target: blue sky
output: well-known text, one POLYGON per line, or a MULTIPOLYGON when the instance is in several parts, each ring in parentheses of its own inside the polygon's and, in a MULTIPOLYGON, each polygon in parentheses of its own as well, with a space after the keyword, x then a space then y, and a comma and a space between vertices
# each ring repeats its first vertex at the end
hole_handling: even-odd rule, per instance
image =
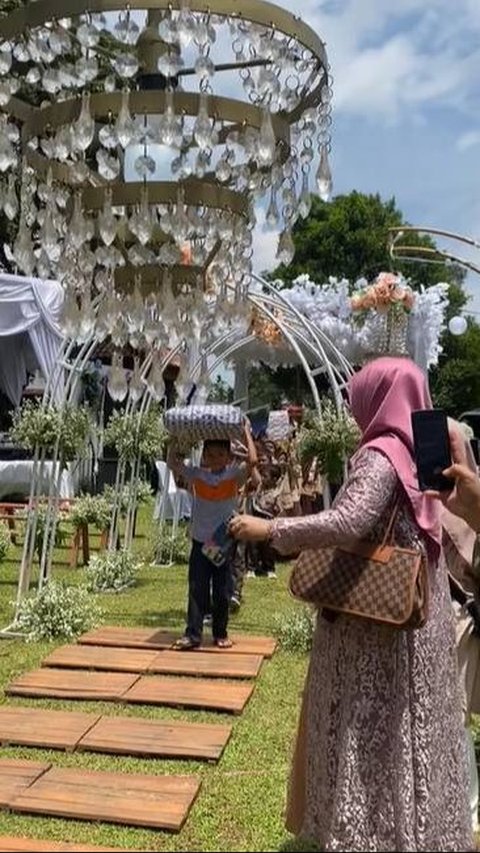
MULTIPOLYGON (((302 0, 302 16, 325 40, 334 80, 332 167, 334 179, 334 193, 344 193, 356 189, 365 192, 379 192, 385 199, 395 195, 397 204, 411 223, 428 225, 466 234, 480 239, 480 0, 302 0)), ((276 235, 257 232, 255 243, 255 268, 259 270, 273 267, 276 245, 276 235)), ((480 312, 480 276, 469 275, 468 285, 473 297, 471 309, 480 312)), ((474 256, 465 249, 463 257, 474 256)), ((480 249, 475 253, 480 264, 480 249)))

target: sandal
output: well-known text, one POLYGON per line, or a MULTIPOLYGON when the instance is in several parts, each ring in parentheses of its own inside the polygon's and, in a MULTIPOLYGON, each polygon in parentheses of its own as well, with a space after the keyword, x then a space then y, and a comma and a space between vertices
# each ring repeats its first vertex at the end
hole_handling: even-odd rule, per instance
POLYGON ((172 645, 172 649, 178 651, 189 651, 194 650, 199 648, 200 643, 187 636, 183 636, 175 641, 176 642, 172 645))
POLYGON ((227 638, 222 638, 220 639, 215 639, 214 642, 215 646, 216 646, 221 649, 230 649, 233 647, 233 643, 231 639, 227 638))

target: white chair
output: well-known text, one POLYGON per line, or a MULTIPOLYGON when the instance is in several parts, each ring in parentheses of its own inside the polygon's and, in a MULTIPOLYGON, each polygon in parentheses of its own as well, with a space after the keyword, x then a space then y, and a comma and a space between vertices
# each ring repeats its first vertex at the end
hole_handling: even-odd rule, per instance
POLYGON ((159 487, 157 492, 154 513, 154 520, 171 521, 175 523, 182 519, 189 519, 191 515, 192 502, 192 498, 189 492, 183 489, 177 488, 173 474, 164 461, 157 461, 156 465, 159 481, 159 487))

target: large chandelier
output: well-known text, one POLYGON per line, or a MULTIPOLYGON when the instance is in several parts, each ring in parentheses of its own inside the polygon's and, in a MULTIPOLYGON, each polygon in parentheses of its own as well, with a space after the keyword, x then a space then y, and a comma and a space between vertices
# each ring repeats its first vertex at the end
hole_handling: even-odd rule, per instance
POLYGON ((310 171, 315 168, 319 193, 325 198, 330 192, 330 84, 325 46, 316 33, 289 12, 261 0, 179 0, 132 0, 125 6, 117 0, 32 0, 0 20, 0 168, 3 184, 0 202, 6 216, 19 222, 10 257, 24 274, 63 281, 70 301, 70 327, 82 320, 86 332, 95 321, 108 335, 128 314, 145 325, 145 306, 153 326, 161 313, 160 293, 179 294, 235 292, 241 301, 251 270, 256 203, 263 201, 267 225, 280 233, 277 260, 288 263, 293 258, 292 225, 310 212, 310 171), (90 308, 100 296, 104 308, 96 310, 90 308), (82 316, 74 314, 82 298, 82 316))

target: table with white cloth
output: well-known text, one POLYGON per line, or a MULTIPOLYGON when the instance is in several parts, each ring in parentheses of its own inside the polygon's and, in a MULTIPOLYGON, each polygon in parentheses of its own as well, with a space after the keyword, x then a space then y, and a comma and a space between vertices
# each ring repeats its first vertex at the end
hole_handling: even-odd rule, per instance
POLYGON ((192 501, 192 496, 187 490, 178 488, 175 482, 174 476, 164 461, 156 461, 156 466, 159 482, 154 511, 154 520, 160 520, 177 521, 183 519, 189 519, 191 515, 192 501), (162 503, 165 499, 165 504, 162 513, 162 503))
MULTIPOLYGON (((15 460, 0 460, 0 501, 11 495, 28 498, 30 494, 34 462, 30 460, 15 460)), ((60 485, 60 498, 69 499, 74 497, 76 489, 75 478, 70 468, 62 470, 60 485)), ((47 460, 44 464, 41 490, 43 494, 48 495, 50 490, 50 485, 52 474, 52 462, 47 460)))

